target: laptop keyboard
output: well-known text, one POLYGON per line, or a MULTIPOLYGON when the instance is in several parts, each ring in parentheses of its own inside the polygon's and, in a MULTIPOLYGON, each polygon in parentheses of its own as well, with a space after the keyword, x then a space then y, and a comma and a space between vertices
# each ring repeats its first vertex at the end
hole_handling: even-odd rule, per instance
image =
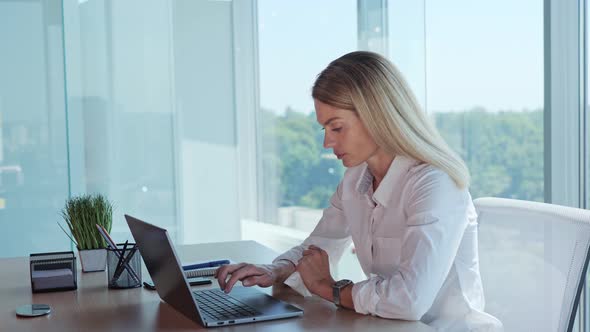
POLYGON ((208 290, 204 290, 196 292, 193 292, 197 300, 200 309, 215 319, 222 320, 235 319, 260 315, 261 313, 255 309, 236 299, 218 289, 212 289, 208 290))

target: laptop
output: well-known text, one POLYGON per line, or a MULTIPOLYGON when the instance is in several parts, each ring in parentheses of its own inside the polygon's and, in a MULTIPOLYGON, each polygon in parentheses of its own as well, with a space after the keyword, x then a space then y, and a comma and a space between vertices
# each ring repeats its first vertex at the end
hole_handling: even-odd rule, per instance
POLYGON ((166 230, 125 214, 127 222, 160 298, 188 318, 207 327, 213 327, 279 319, 302 316, 303 310, 274 298, 252 287, 234 287, 229 295, 217 288, 194 291, 190 288, 177 255, 166 230))

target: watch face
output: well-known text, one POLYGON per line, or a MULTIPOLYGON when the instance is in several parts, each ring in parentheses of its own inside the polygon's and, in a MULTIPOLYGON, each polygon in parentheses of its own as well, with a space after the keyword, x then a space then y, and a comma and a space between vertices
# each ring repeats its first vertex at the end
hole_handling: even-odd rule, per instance
POLYGON ((351 283, 352 283, 352 281, 345 279, 341 280, 340 280, 335 283, 334 286, 338 288, 341 288, 351 283))

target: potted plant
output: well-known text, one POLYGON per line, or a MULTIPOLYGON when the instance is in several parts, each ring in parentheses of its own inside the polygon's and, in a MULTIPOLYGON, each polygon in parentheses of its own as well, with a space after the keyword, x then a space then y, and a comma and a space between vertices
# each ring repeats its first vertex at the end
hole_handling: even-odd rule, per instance
POLYGON ((68 199, 61 213, 71 232, 71 236, 66 232, 68 236, 76 246, 78 250, 83 272, 104 271, 106 267, 106 243, 98 231, 96 225, 101 225, 110 233, 112 225, 112 204, 101 194, 94 195, 84 195, 68 199))

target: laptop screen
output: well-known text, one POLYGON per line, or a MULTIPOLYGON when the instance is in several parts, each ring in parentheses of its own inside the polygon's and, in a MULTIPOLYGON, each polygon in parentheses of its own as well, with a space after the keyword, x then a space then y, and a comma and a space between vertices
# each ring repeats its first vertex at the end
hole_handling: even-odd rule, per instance
POLYGON ((155 285, 160 298, 192 320, 203 323, 201 319, 197 314, 199 311, 194 299, 178 258, 166 230, 142 221, 131 216, 125 215, 128 224, 132 234, 138 246, 142 257, 155 285))

